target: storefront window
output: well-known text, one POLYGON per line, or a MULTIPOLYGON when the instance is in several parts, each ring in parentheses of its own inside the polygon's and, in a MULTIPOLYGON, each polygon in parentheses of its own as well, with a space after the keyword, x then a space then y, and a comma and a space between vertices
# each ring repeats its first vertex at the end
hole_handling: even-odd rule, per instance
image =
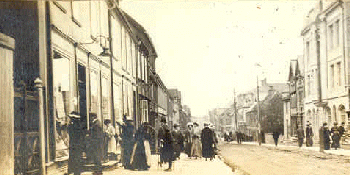
POLYGON ((99 84, 99 73, 97 71, 93 70, 92 70, 90 74, 90 94, 91 92, 90 101, 90 112, 98 114, 99 110, 98 106, 99 106, 98 100, 99 100, 98 96, 99 84))
POLYGON ((103 77, 102 80, 102 111, 103 119, 111 119, 110 112, 110 106, 109 99, 110 95, 109 90, 110 86, 108 82, 108 79, 105 77, 103 77))
POLYGON ((69 108, 70 90, 70 63, 69 59, 64 56, 58 52, 54 51, 53 68, 53 76, 54 94, 54 98, 56 122, 56 157, 58 158, 68 156, 68 146, 69 148, 68 142, 69 138, 68 137, 68 133, 67 129, 69 108))

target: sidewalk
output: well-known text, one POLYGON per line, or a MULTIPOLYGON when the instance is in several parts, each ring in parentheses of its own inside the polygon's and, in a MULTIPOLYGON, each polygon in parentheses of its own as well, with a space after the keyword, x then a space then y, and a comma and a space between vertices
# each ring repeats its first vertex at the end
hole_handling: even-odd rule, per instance
MULTIPOLYGON (((273 144, 272 144, 266 143, 268 144, 262 144, 261 146, 277 148, 278 149, 287 150, 297 150, 301 149, 302 150, 315 151, 319 152, 320 148, 316 146, 310 147, 306 147, 304 143, 300 149, 298 146, 292 146, 286 145, 283 143, 278 143, 278 145, 277 147, 273 144)), ((324 150, 324 154, 325 153, 333 155, 350 156, 350 150, 339 148, 341 149, 333 150, 335 149, 328 150, 324 150)), ((258 143, 256 142, 242 142, 242 144, 246 144, 257 145, 258 147, 258 143)), ((237 142, 233 141, 232 140, 231 144, 237 144, 237 142)))
MULTIPOLYGON (((199 174, 204 175, 215 174, 226 175, 230 175, 234 174, 231 168, 229 167, 222 161, 217 157, 211 161, 207 161, 203 158, 197 160, 188 158, 185 154, 181 153, 180 160, 173 162, 173 169, 170 171, 164 171, 168 166, 168 164, 163 164, 163 167, 158 166, 157 162, 158 162, 158 155, 152 155, 151 160, 151 168, 147 171, 138 171, 126 170, 122 167, 117 167, 119 168, 109 171, 104 171, 103 173, 104 175, 125 174, 138 174, 136 175, 161 174, 178 175, 183 174, 188 175, 199 174)), ((87 172, 82 175, 89 175, 92 173, 87 172)))

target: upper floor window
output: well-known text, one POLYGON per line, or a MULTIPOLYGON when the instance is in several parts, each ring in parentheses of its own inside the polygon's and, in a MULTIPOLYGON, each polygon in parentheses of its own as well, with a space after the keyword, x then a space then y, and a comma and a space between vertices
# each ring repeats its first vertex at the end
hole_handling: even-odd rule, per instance
POLYGON ((333 24, 332 24, 328 26, 329 36, 329 48, 332 49, 333 49, 334 45, 334 29, 333 24))
POLYGON ((341 62, 338 62, 337 65, 337 76, 338 86, 341 86, 342 85, 341 78, 341 62))
POLYGON ((331 87, 334 88, 334 65, 333 63, 330 67, 330 79, 331 87))
POLYGON ((340 34, 339 29, 339 20, 337 20, 334 24, 334 43, 335 41, 334 46, 337 47, 339 46, 339 37, 340 39, 339 34, 340 34))
POLYGON ((306 56, 306 63, 309 64, 310 50, 310 42, 308 41, 307 40, 306 44, 305 48, 306 47, 305 51, 306 53, 305 52, 306 56))

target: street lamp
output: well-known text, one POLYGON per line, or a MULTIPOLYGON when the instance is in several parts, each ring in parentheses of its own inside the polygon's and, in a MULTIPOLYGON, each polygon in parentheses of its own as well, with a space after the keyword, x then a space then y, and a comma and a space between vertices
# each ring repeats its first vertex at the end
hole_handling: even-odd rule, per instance
MULTIPOLYGON (((258 138, 259 146, 260 146, 262 142, 261 131, 261 125, 260 112, 259 91, 259 82, 258 73, 257 76, 257 111, 258 127, 258 138)), ((255 63, 255 66, 261 68, 261 65, 259 63, 255 63)))

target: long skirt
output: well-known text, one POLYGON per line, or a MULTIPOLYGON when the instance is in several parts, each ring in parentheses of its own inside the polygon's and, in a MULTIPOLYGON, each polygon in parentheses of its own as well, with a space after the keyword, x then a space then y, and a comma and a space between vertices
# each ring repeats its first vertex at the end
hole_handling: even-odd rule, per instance
POLYGON ((191 157, 192 143, 193 142, 186 142, 185 145, 185 153, 189 156, 187 157, 191 157))
POLYGON ((132 153, 130 162, 131 166, 133 169, 142 170, 146 170, 148 169, 147 160, 146 151, 145 146, 143 141, 139 141, 137 142, 136 142, 133 148, 133 152, 132 153))
POLYGON ((124 168, 129 169, 131 168, 130 163, 130 161, 133 149, 133 142, 129 142, 123 141, 122 148, 123 146, 122 163, 124 167, 124 168))
POLYGON ((195 137, 191 140, 193 140, 191 152, 191 157, 201 157, 202 150, 201 149, 201 145, 199 139, 200 138, 195 137))
POLYGON ((203 157, 208 158, 213 158, 215 156, 213 144, 209 143, 204 143, 206 142, 202 143, 202 153, 203 157))
POLYGON ((176 143, 175 145, 174 143, 174 148, 175 156, 176 158, 180 157, 181 149, 181 148, 180 144, 176 143))
POLYGON ((311 147, 313 144, 313 142, 312 137, 306 137, 306 145, 307 147, 311 147))

